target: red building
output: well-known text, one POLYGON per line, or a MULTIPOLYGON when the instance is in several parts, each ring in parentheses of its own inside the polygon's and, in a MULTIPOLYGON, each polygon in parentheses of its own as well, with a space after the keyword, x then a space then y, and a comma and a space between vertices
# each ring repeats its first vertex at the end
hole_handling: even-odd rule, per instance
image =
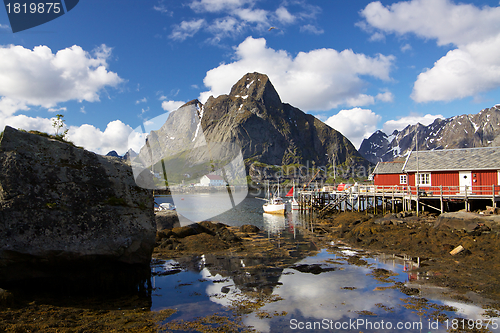
POLYGON ((407 174, 403 172, 404 161, 393 161, 391 162, 379 162, 376 166, 373 173, 373 180, 375 185, 384 186, 401 186, 403 187, 407 185, 407 174))
POLYGON ((423 151, 413 151, 409 154, 404 162, 378 162, 373 174, 374 185, 381 186, 399 186, 402 190, 406 186, 414 187, 418 186, 421 191, 436 195, 441 194, 447 195, 460 193, 482 195, 499 194, 500 162, 500 147, 482 147, 484 148, 450 149, 423 151))

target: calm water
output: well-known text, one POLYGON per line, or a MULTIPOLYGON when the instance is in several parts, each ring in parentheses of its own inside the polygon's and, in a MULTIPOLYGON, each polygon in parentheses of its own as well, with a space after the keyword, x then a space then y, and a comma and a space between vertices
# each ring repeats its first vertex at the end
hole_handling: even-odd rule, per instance
MULTIPOLYGON (((425 274, 412 272, 412 268, 419 266, 418 259, 387 255, 370 255, 362 250, 349 248, 341 244, 331 244, 313 256, 301 256, 301 248, 306 243, 303 235, 304 229, 312 229, 311 216, 293 212, 281 217, 263 214, 261 200, 249 196, 232 210, 211 218, 229 225, 253 224, 266 230, 265 236, 277 247, 284 241, 297 242, 296 261, 285 268, 280 268, 270 259, 242 258, 208 255, 184 258, 179 260, 157 261, 153 264, 153 286, 152 309, 176 308, 178 312, 168 320, 190 320, 216 313, 228 315, 242 303, 264 301, 252 311, 243 315, 243 323, 263 332, 322 332, 326 331, 345 332, 447 332, 454 328, 469 327, 490 324, 487 331, 500 332, 500 319, 497 312, 489 313, 497 316, 489 319, 482 307, 469 303, 462 303, 443 295, 444 289, 430 286, 424 288, 414 283, 419 279, 425 279, 425 274), (423 292, 417 296, 408 296, 393 286, 395 282, 404 283, 407 288, 419 288, 423 292), (384 269, 395 273, 389 280, 376 279, 372 274, 375 269, 384 269), (448 321, 435 322, 437 313, 446 314, 448 321), (320 271, 306 271, 304 267, 319 267, 320 271)), ((172 199, 164 196, 160 201, 166 202, 172 199)))

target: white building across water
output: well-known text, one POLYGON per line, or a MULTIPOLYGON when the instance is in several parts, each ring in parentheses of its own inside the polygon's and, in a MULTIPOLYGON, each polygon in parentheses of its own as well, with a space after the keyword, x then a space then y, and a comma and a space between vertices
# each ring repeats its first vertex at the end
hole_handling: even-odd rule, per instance
POLYGON ((200 184, 203 186, 225 186, 226 184, 222 176, 216 175, 208 174, 210 175, 204 175, 200 180, 200 184))

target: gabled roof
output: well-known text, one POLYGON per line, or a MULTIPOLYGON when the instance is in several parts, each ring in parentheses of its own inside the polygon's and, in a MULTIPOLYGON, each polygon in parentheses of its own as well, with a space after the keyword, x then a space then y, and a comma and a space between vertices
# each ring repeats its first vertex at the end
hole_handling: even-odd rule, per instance
POLYGON ((418 172, 447 171, 452 171, 487 170, 500 170, 500 147, 483 147, 481 148, 447 149, 423 151, 412 151, 408 156, 403 168, 405 172, 417 172, 417 155, 418 157, 418 172))
POLYGON ((223 177, 222 177, 218 175, 209 174, 205 176, 207 177, 207 178, 211 180, 223 180, 223 177))
POLYGON ((373 174, 400 174, 404 172, 402 170, 404 163, 403 161, 394 161, 390 162, 378 162, 373 172, 373 174))

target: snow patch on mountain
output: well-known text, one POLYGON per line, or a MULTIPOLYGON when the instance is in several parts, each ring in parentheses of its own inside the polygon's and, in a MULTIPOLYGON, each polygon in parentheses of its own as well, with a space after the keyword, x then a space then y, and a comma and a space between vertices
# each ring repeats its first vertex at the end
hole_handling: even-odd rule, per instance
POLYGON ((414 125, 409 125, 401 131, 394 131, 390 136, 379 130, 372 134, 369 138, 364 140, 361 145, 359 151, 362 156, 374 163, 381 161, 390 161, 398 157, 404 156, 410 151, 415 149, 416 137, 418 137, 418 150, 430 150, 451 148, 466 148, 490 146, 500 146, 500 104, 496 104, 494 107, 481 110, 479 113, 466 115, 455 116, 445 119, 436 119, 432 124, 425 126, 420 124, 414 125))

